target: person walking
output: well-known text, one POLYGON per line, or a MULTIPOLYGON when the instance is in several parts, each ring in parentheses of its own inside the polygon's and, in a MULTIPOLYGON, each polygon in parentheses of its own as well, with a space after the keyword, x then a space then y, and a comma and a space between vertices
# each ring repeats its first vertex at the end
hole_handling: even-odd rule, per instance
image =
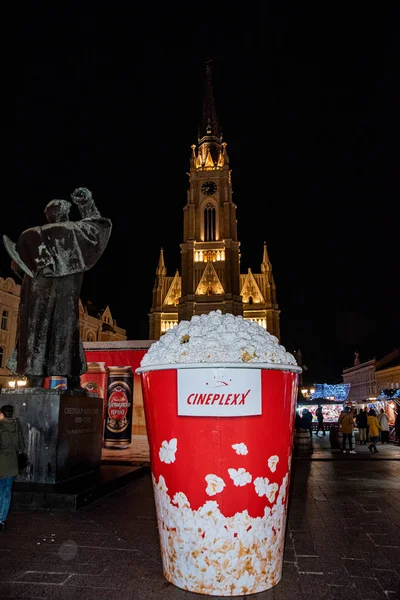
POLYGON ((342 412, 338 420, 339 426, 342 432, 342 453, 349 453, 353 454, 357 453, 353 449, 352 442, 352 438, 354 426, 354 417, 352 409, 347 405, 342 412), (349 447, 348 452, 346 449, 346 441, 348 441, 349 447))
POLYGON ((312 436, 312 426, 313 416, 311 412, 306 408, 305 407, 302 411, 302 417, 304 425, 303 426, 304 428, 309 430, 310 436, 311 438, 312 436))
POLYGON ((22 446, 23 441, 19 433, 19 427, 16 419, 12 419, 13 413, 13 405, 3 405, 0 409, 0 531, 6 530, 6 522, 11 502, 12 488, 14 477, 19 473, 17 452, 25 450, 22 446))
POLYGON ((382 444, 387 443, 389 443, 389 434, 390 430, 389 425, 389 418, 384 409, 382 407, 378 415, 378 421, 381 427, 381 442, 382 444))
MULTIPOLYGON (((369 429, 368 418, 367 420, 367 426, 366 437, 368 441, 369 435, 369 429)), ((368 407, 366 406, 365 405, 364 410, 366 417, 368 417, 368 407)))
POLYGON ((359 441, 360 445, 366 445, 367 439, 367 424, 368 426, 367 417, 367 412, 364 410, 360 410, 356 417, 356 423, 358 428, 359 434, 359 441))
POLYGON ((378 453, 376 446, 376 444, 379 439, 379 432, 381 431, 381 427, 377 418, 375 409, 371 408, 368 413, 368 419, 369 433, 371 442, 368 448, 371 453, 378 453))
POLYGON ((323 410, 321 405, 318 405, 318 407, 316 411, 316 414, 318 422, 316 433, 317 437, 320 429, 322 431, 324 436, 326 435, 324 427, 324 423, 323 410))

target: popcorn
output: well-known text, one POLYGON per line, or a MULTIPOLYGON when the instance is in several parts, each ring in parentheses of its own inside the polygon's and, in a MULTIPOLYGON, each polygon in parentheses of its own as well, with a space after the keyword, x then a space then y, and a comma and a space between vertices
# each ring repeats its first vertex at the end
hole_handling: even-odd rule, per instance
POLYGON ((272 503, 273 503, 275 499, 276 492, 278 491, 278 486, 275 482, 267 486, 266 496, 271 504, 272 503))
POLYGON ((231 468, 229 468, 228 471, 229 474, 234 483, 235 486, 244 486, 252 481, 252 475, 249 473, 243 468, 239 468, 238 470, 231 468))
POLYGON ((246 444, 242 443, 236 443, 238 444, 233 444, 232 447, 236 452, 239 455, 246 455, 248 454, 248 450, 246 444))
POLYGON ((269 483, 269 482, 268 478, 257 477, 254 481, 254 486, 257 494, 261 497, 267 494, 267 487, 269 483))
POLYGON ((256 323, 231 314, 223 314, 219 310, 198 316, 193 316, 190 321, 182 321, 175 327, 167 331, 157 342, 153 343, 141 361, 141 367, 156 365, 187 363, 267 363, 275 364, 297 365, 295 358, 283 346, 279 344, 278 339, 256 323))
POLYGON ((279 460, 279 457, 275 455, 273 456, 271 456, 268 460, 268 467, 270 468, 271 472, 275 472, 276 471, 276 467, 279 460))
POLYGON ((159 451, 159 457, 162 462, 169 464, 175 462, 175 455, 177 448, 177 440, 178 439, 174 438, 169 441, 163 441, 161 447, 159 451))
POLYGON ((219 477, 213 474, 210 474, 205 477, 205 479, 207 483, 206 493, 211 496, 216 495, 216 494, 221 492, 225 486, 226 485, 222 478, 219 477))
MULTIPOLYGON (((277 584, 281 577, 282 560, 284 547, 286 509, 286 497, 288 478, 287 473, 280 486, 276 484, 270 484, 280 492, 272 508, 265 507, 263 517, 250 517, 247 510, 226 518, 221 512, 216 501, 208 501, 197 510, 192 510, 185 495, 181 492, 175 493, 173 504, 166 490, 164 478, 160 475, 158 483, 152 475, 160 533, 161 551, 165 576, 172 584, 189 591, 210 595, 236 596, 264 591, 277 584)), ((267 491, 268 479, 259 478, 267 491)), ((211 478, 221 479, 214 475, 207 475, 211 478)))

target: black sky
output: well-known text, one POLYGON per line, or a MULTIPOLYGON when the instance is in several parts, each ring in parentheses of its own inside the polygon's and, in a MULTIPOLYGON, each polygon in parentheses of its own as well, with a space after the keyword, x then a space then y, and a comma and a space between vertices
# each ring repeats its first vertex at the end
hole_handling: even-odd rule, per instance
MULTIPOLYGON (((43 223, 43 208, 52 198, 67 197, 77 185, 91 188, 101 212, 113 220, 112 240, 100 261, 85 277, 83 296, 99 305, 109 304, 118 324, 127 328, 129 340, 148 338, 148 314, 160 246, 164 247, 168 275, 180 267, 179 245, 182 239, 191 143, 196 143, 203 95, 205 61, 212 58, 217 112, 229 153, 242 254, 242 271, 259 272, 263 241, 267 242, 281 310, 282 343, 291 351, 301 348, 309 382, 338 381, 343 367, 351 366, 356 349, 364 361, 399 347, 399 218, 398 139, 394 132, 398 109, 395 37, 399 17, 390 8, 357 4, 295 3, 252 3, 234 10, 232 2, 182 8, 174 3, 136 7, 136 3, 70 3, 62 5, 28 1, 16 20, 15 37, 16 82, 15 176, 7 218, 3 220, 2 231, 15 240, 23 229, 43 223)), ((2 269, 5 274, 9 262, 2 247, 2 269)))

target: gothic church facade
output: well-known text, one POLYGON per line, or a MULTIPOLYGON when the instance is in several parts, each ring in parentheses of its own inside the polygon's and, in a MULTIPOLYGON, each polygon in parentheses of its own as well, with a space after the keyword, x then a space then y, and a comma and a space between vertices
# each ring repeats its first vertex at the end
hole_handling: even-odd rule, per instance
POLYGON ((183 239, 181 246, 181 273, 177 272, 172 276, 167 275, 163 249, 161 249, 153 290, 152 305, 149 316, 150 322, 149 339, 155 340, 183 320, 215 310, 242 316, 258 323, 280 339, 280 313, 276 298, 276 289, 265 241, 262 253, 260 248, 261 264, 260 273, 253 273, 249 267, 247 274, 240 274, 240 244, 237 233, 236 207, 232 200, 232 182, 226 143, 222 139, 221 131, 216 112, 210 63, 207 65, 202 115, 197 144, 192 146, 187 203, 184 208, 183 239))

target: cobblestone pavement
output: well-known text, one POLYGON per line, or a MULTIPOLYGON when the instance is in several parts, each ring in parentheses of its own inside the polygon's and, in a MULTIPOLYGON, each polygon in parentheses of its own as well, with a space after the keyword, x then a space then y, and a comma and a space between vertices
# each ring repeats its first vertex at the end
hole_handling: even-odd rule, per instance
MULTIPOLYGON (((239 598, 261 600, 400 600, 400 460, 353 460, 353 455, 344 460, 294 460, 283 578, 273 590, 239 598)), ((0 598, 42 598, 59 600, 193 600, 205 597, 178 589, 163 579, 150 475, 146 473, 143 477, 77 512, 61 513, 11 511, 7 530, 0 533, 0 598)))

